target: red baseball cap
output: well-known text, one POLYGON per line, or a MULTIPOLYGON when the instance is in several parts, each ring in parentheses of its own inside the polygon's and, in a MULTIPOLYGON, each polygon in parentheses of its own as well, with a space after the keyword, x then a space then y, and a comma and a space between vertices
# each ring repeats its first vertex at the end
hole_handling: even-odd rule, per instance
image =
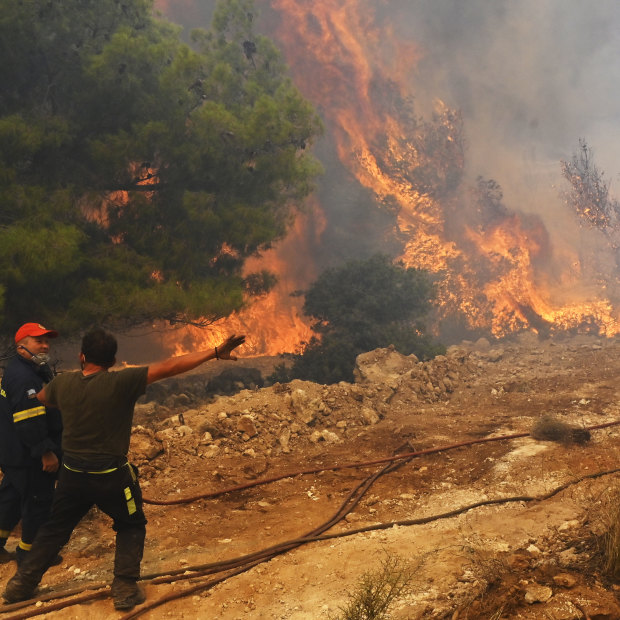
POLYGON ((35 337, 42 336, 46 336, 53 339, 59 335, 57 331, 45 328, 44 326, 38 323, 31 323, 24 323, 17 331, 15 335, 15 342, 17 343, 26 337, 30 336, 35 337))

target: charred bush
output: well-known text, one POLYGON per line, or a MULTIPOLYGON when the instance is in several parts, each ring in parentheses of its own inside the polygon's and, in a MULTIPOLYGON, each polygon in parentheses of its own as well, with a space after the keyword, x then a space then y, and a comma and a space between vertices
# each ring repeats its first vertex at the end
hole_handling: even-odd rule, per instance
POLYGON ((590 439, 590 432, 586 429, 575 427, 562 422, 549 415, 543 415, 536 423, 532 429, 531 436, 535 439, 539 440, 554 441, 567 444, 573 443, 580 444, 586 444, 590 439))

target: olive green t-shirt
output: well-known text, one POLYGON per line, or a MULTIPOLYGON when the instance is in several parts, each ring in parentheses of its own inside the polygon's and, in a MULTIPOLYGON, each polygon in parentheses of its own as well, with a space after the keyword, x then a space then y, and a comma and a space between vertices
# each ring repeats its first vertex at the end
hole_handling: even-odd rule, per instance
POLYGON ((148 367, 143 366, 114 371, 104 371, 86 376, 80 371, 64 373, 57 376, 45 387, 46 403, 60 409, 64 427, 62 439, 63 452, 68 456, 80 459, 88 459, 100 457, 123 457, 128 454, 135 401, 146 392, 148 367))

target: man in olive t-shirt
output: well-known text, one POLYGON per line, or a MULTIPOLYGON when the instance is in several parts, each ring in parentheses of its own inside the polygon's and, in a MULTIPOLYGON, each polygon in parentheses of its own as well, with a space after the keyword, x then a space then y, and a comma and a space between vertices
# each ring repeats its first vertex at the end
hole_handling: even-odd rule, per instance
POLYGON ((126 457, 129 447, 134 407, 137 400, 146 391, 148 367, 135 367, 113 372, 102 372, 86 375, 80 372, 61 374, 45 388, 46 403, 62 403, 66 410, 63 414, 64 431, 63 442, 65 461, 84 461, 84 465, 93 465, 92 460, 117 460, 126 457))
POLYGON ((63 444, 64 456, 50 517, 37 534, 28 557, 7 584, 3 597, 9 604, 31 598, 42 577, 83 516, 95 505, 113 519, 113 529, 117 532, 112 593, 115 609, 130 609, 146 600, 144 593, 138 585, 146 531, 141 492, 135 469, 127 461, 135 402, 145 392, 147 384, 188 371, 211 359, 236 359, 230 352, 245 342, 245 336, 230 336, 218 347, 171 358, 152 365, 109 372, 116 360, 117 343, 113 335, 96 328, 83 337, 80 358, 82 370, 59 375, 36 396, 44 404, 61 408, 63 417, 63 444))

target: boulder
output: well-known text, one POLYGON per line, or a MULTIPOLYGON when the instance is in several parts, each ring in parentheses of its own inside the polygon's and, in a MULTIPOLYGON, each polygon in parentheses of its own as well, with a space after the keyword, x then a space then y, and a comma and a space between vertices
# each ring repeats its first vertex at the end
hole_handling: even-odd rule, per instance
POLYGON ((131 436, 130 446, 131 460, 138 462, 150 461, 163 452, 163 447, 160 441, 155 438, 153 434, 144 429, 139 428, 134 430, 131 436))
POLYGON ((377 383, 390 383, 415 368, 419 362, 418 358, 412 354, 408 356, 403 355, 392 346, 376 349, 370 352, 361 354, 357 356, 354 371, 355 382, 360 384, 377 383))

